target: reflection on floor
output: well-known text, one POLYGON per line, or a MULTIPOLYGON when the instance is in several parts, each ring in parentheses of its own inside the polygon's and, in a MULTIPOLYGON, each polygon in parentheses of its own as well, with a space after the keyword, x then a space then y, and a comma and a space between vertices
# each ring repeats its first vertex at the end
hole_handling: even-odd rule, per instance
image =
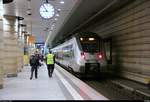
POLYGON ((18 77, 12 78, 5 78, 4 81, 4 87, 1 91, 0 89, 0 100, 66 100, 66 99, 62 92, 61 93, 61 89, 58 84, 59 84, 56 76, 54 72, 54 74, 52 78, 49 78, 47 72, 46 66, 43 66, 39 68, 38 73, 38 79, 33 78, 32 80, 28 79, 30 78, 30 66, 25 66, 23 70, 23 71, 18 74, 18 77))

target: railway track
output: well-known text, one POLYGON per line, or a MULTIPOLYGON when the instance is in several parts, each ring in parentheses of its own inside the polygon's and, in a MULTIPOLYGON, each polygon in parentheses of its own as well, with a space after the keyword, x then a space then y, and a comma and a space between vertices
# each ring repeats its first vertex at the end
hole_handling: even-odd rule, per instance
MULTIPOLYGON (((109 74, 107 73, 108 74, 104 73, 106 74, 101 74, 101 76, 97 77, 98 76, 94 77, 80 77, 80 79, 99 92, 111 100, 150 100, 150 88, 146 86, 140 84, 136 82, 131 81, 133 80, 122 79, 124 78, 119 78, 110 73, 109 74)), ((63 68, 67 71, 73 74, 71 70, 66 70, 68 69, 64 67, 66 66, 63 66, 59 64, 57 64, 63 68)), ((78 76, 76 75, 75 75, 76 77, 78 76)))
MULTIPOLYGON (((119 83, 120 80, 125 80, 123 79, 117 79, 119 78, 113 79, 97 78, 89 78, 91 79, 87 78, 89 79, 85 78, 87 79, 83 78, 85 79, 80 79, 82 80, 90 86, 102 94, 106 97, 110 99, 111 100, 150 100, 150 97, 149 96, 150 94, 145 95, 146 94, 141 94, 138 92, 136 92, 134 88, 127 87, 127 86, 122 84, 121 86, 119 83)), ((126 81, 127 85, 128 84, 127 82, 129 81, 126 81)), ((147 90, 149 90, 148 87, 147 90)))
POLYGON ((93 78, 87 79, 83 78, 85 79, 80 79, 82 80, 90 86, 102 94, 106 97, 110 99, 111 100, 120 100, 120 99, 124 100, 129 99, 127 100, 133 99, 129 96, 125 95, 119 93, 117 89, 116 91, 116 87, 115 89, 114 87, 111 82, 112 81, 110 81, 107 79, 99 79, 99 81, 97 81, 98 79, 93 78))

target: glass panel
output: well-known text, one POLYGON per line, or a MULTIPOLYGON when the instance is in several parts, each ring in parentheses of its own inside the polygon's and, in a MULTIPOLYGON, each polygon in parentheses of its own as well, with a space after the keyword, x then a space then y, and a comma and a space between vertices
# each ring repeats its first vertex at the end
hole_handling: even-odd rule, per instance
POLYGON ((98 43, 100 43, 99 40, 93 37, 83 37, 85 38, 81 37, 80 40, 82 48, 84 52, 94 52, 92 53, 100 51, 99 50, 100 45, 99 47, 100 44, 98 43))

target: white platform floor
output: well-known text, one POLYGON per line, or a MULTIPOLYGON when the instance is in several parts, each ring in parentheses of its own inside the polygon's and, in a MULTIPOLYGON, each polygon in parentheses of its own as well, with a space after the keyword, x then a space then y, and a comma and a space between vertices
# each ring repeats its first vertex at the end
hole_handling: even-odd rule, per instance
MULTIPOLYGON (((76 83, 69 84, 72 82, 67 81, 63 75, 60 70, 61 68, 57 65, 55 65, 55 69, 53 75, 53 77, 49 78, 48 75, 46 65, 43 66, 38 69, 38 79, 33 78, 32 80, 28 79, 30 78, 30 66, 25 66, 22 71, 23 72, 18 73, 18 76, 16 77, 8 78, 4 78, 4 88, 0 90, 0 100, 86 100, 84 99, 91 100, 89 99, 96 100, 106 100, 108 99, 98 93, 94 90, 84 84, 84 83, 77 79, 73 77, 69 74, 68 76, 73 78, 70 80, 74 80, 76 83), (92 94, 89 97, 87 93, 87 92, 92 94), (77 87, 79 85, 83 90, 77 87), (76 81, 77 80, 79 81, 76 81), (83 84, 85 85, 82 85, 83 84), (87 90, 84 90, 85 89, 87 90)), ((65 75, 69 73, 67 72, 65 72, 65 75)))

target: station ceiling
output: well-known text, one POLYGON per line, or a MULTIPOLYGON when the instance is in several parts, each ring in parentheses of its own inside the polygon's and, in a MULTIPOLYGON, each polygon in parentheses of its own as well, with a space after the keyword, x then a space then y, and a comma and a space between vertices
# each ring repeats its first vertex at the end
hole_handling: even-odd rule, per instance
POLYGON ((23 19, 22 23, 27 25, 27 32, 36 36, 36 42, 45 42, 49 45, 55 45, 59 43, 66 38, 74 34, 79 31, 85 30, 89 25, 90 27, 92 23, 95 19, 98 20, 102 20, 104 16, 102 16, 102 15, 110 13, 112 11, 117 9, 124 4, 132 0, 63 0, 65 4, 61 4, 58 2, 63 1, 61 0, 48 0, 48 2, 52 4, 55 8, 57 14, 58 12, 60 16, 59 16, 57 21, 56 22, 55 17, 51 19, 47 20, 42 19, 41 15, 40 17, 39 9, 43 2, 47 1, 45 0, 15 0, 13 2, 8 4, 4 4, 4 14, 10 15, 14 15, 19 16, 24 18, 24 21, 23 19), (30 7, 32 15, 28 16, 27 11, 30 7), (56 10, 61 9, 60 13, 56 10), (55 25, 53 29, 52 30, 52 25, 55 25))
POLYGON ((46 20, 41 17, 40 14, 39 10, 41 5, 45 2, 47 1, 45 0, 13 0, 13 2, 6 4, 4 4, 4 15, 10 15, 23 17, 25 19, 20 23, 27 25, 27 30, 28 34, 32 34, 32 35, 36 36, 36 42, 45 42, 47 39, 50 31, 52 30, 53 34, 54 34, 55 31, 59 30, 63 23, 67 17, 71 12, 74 7, 80 0, 64 0, 64 4, 62 4, 59 2, 63 0, 48 0, 48 2, 52 4, 55 8, 55 12, 59 14, 59 17, 56 17, 56 16, 50 19, 46 20), (32 9, 30 11, 32 15, 28 15, 28 9, 32 9), (53 24, 54 26, 54 28, 52 29, 51 28, 53 24), (56 22, 55 18, 59 19, 56 22), (58 9, 61 9, 61 11, 58 11, 58 9))
MULTIPOLYGON (((56 46, 58 44, 63 42, 67 38, 68 38, 76 33, 80 31, 92 31, 91 26, 93 26, 93 24, 99 22, 109 15, 109 14, 114 12, 120 8, 131 2, 135 1, 133 0, 82 0, 78 6, 73 13, 72 13, 63 26, 58 32, 53 40, 48 42, 53 42, 53 45, 56 46)), ((49 40, 51 40, 50 38, 49 40)))

